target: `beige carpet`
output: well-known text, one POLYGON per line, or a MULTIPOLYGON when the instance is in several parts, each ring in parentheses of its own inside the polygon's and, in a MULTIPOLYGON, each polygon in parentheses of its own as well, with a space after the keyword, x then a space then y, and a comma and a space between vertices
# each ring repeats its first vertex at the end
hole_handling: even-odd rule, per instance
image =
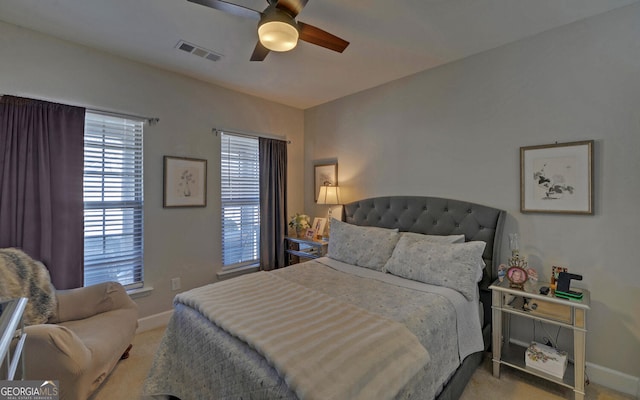
MULTIPOLYGON (((497 379, 492 376, 492 370, 490 355, 486 355, 484 364, 477 369, 462 395, 461 400, 492 399, 547 400, 574 399, 573 394, 571 390, 507 367, 501 368, 501 378, 497 379)), ((164 332, 164 327, 136 335, 130 357, 126 360, 120 361, 108 379, 89 400, 139 399, 142 386, 150 367, 155 352, 164 332)), ((586 395, 586 400, 634 400, 634 397, 624 395, 593 383, 587 386, 586 395)))
POLYGON ((134 400, 140 398, 143 383, 150 369, 152 361, 165 329, 165 327, 148 331, 138 334, 134 337, 133 346, 128 359, 119 361, 107 380, 93 395, 89 400, 134 400))

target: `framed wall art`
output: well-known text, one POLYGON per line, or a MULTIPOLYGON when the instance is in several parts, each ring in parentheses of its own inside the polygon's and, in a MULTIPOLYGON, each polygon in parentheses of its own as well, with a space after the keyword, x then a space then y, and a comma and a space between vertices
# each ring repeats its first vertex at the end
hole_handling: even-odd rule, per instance
POLYGON ((521 199, 520 210, 524 213, 534 212, 545 213, 593 214, 593 152, 594 140, 585 141, 524 147, 520 147, 521 199))
POLYGON ((314 201, 318 201, 319 192, 321 186, 338 186, 338 166, 337 162, 332 164, 320 164, 314 166, 314 191, 315 189, 314 201))
POLYGON ((168 156, 164 156, 164 182, 163 207, 206 207, 206 188, 207 160, 168 156))

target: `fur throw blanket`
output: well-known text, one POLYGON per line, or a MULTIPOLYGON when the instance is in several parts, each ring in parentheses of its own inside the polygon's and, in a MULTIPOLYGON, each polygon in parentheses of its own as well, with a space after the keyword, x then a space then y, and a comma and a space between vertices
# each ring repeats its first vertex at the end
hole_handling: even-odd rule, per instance
POLYGON ((30 325, 46 323, 56 311, 57 305, 54 288, 51 282, 48 270, 42 263, 34 260, 21 250, 14 248, 0 249, 0 301, 22 297, 29 298, 23 317, 25 325, 30 325))

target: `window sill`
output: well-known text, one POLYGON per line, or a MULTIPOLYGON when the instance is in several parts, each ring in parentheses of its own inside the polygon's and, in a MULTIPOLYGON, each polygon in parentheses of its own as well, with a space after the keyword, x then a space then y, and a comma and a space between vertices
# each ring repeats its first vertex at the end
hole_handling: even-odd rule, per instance
POLYGON ((222 271, 216 274, 219 280, 223 280, 228 279, 249 273, 258 272, 260 269, 259 265, 248 265, 250 266, 245 266, 227 270, 222 271))
POLYGON ((127 289, 127 294, 133 299, 144 297, 150 295, 154 288, 150 286, 145 286, 145 287, 128 290, 127 289))

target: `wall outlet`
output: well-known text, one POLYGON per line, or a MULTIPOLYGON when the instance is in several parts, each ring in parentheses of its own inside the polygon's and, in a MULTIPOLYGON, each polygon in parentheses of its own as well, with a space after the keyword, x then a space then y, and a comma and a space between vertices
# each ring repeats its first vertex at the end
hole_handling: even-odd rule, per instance
POLYGON ((181 283, 180 278, 172 278, 171 281, 171 290, 174 291, 180 290, 181 286, 181 283))

